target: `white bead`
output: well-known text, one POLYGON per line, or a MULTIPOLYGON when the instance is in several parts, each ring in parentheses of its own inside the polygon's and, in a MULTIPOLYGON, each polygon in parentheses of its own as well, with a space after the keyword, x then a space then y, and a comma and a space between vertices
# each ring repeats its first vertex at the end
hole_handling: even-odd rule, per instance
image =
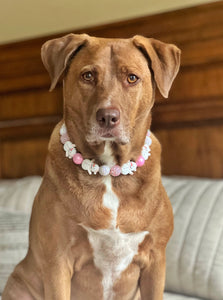
POLYGON ((67 141, 64 145, 63 147, 65 151, 69 151, 67 150, 74 148, 74 145, 69 141, 67 141))
POLYGON ((143 144, 145 145, 141 148, 147 150, 149 153, 150 149, 150 148, 148 144, 143 144))
MULTIPOLYGON (((131 172, 135 172, 137 168, 137 164, 135 162, 131 161, 130 162, 130 168, 131 172)), ((131 174, 131 173, 130 172, 130 174, 131 174)))
POLYGON ((64 123, 60 129, 60 135, 62 135, 66 133, 67 133, 66 125, 64 123))
POLYGON ((82 163, 82 169, 87 170, 90 176, 92 174, 91 171, 91 167, 92 163, 91 160, 87 159, 84 159, 82 163))
POLYGON ((127 175, 132 173, 131 170, 130 162, 123 164, 121 168, 121 172, 123 175, 127 175))
POLYGON ((149 146, 146 144, 142 147, 142 151, 148 152, 149 153, 151 151, 149 146))
POLYGON ((148 136, 146 136, 145 145, 146 143, 149 147, 152 143, 152 139, 148 136))
POLYGON ((93 173, 94 174, 96 175, 99 171, 99 165, 98 165, 94 163, 92 163, 91 170, 93 173))
POLYGON ((109 166, 105 165, 103 165, 99 168, 99 172, 102 176, 106 176, 109 175, 110 171, 110 170, 109 166))
POLYGON ((69 141, 67 141, 64 145, 63 147, 66 153, 66 158, 67 156, 70 160, 76 153, 76 149, 74 144, 73 144, 69 141))
POLYGON ((141 154, 144 159, 147 160, 150 155, 151 155, 148 151, 142 150, 141 154))
POLYGON ((69 159, 73 158, 73 157, 77 152, 75 148, 68 150, 68 157, 69 159))
POLYGON ((145 144, 142 149, 141 154, 144 159, 147 160, 150 155, 150 147, 146 144, 145 144))

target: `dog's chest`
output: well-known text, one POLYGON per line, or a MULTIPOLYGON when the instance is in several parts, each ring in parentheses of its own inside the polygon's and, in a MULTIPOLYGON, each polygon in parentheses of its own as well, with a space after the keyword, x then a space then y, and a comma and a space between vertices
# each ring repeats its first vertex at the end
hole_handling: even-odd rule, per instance
POLYGON ((103 197, 103 205, 111 211, 112 219, 111 217, 110 227, 106 229, 95 230, 91 228, 85 227, 88 233, 88 238, 92 248, 93 249, 94 261, 95 266, 100 270, 103 276, 103 280, 102 282, 104 293, 104 299, 109 300, 113 299, 113 286, 115 282, 121 275, 124 270, 131 264, 133 257, 137 254, 139 245, 144 239, 148 231, 145 231, 133 233, 125 233, 121 232, 119 228, 116 227, 119 204, 119 200, 116 194, 113 192, 112 187, 111 178, 107 177, 104 182, 106 186, 106 191, 103 197))

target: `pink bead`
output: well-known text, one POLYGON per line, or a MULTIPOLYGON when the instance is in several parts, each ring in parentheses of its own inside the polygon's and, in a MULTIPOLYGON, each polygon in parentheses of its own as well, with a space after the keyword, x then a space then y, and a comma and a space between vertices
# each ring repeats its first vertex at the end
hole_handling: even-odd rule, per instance
POLYGON ((116 165, 112 167, 110 171, 110 174, 115 177, 120 175, 121 173, 121 167, 117 165, 116 165))
POLYGON ((149 129, 147 132, 147 136, 150 137, 151 133, 149 129))
POLYGON ((66 142, 70 140, 69 137, 67 133, 63 133, 65 134, 61 135, 60 139, 61 143, 65 144, 66 142))
POLYGON ((145 159, 141 156, 140 155, 136 161, 137 166, 140 167, 144 165, 145 161, 145 159))
POLYGON ((76 153, 73 157, 73 162, 78 165, 82 164, 83 160, 83 158, 81 154, 80 153, 76 153))

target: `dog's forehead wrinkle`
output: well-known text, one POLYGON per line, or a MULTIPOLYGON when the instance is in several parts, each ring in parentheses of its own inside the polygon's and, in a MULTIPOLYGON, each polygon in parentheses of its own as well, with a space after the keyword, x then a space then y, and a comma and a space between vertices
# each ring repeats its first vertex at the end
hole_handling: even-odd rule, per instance
POLYGON ((139 74, 143 73, 144 70, 145 72, 145 67, 147 67, 147 62, 141 53, 135 49, 129 49, 125 47, 117 47, 113 46, 112 49, 112 56, 111 63, 119 72, 124 73, 135 72, 139 74), (128 55, 125 54, 128 53, 128 55))
MULTIPOLYGON (((129 45, 124 42, 124 43, 118 41, 114 42, 109 42, 90 46, 85 48, 82 53, 85 58, 83 59, 82 69, 89 68, 90 71, 94 69, 101 73, 102 71, 104 77, 103 82, 107 79, 108 82, 119 73, 137 73, 139 76, 143 71, 147 65, 145 58, 141 52, 138 49, 129 47, 129 45), (87 53, 83 53, 86 49, 87 53), (128 55, 125 54, 128 53, 128 55)), ((81 57, 78 58, 82 59, 81 57)))
MULTIPOLYGON (((124 41, 116 40, 118 41, 109 41, 109 40, 101 44, 100 43, 96 45, 92 45, 85 50, 87 50, 89 54, 89 58, 93 61, 97 60, 100 61, 112 60, 114 57, 117 58, 121 57, 126 58, 126 61, 129 61, 126 56, 127 51, 134 51, 135 49, 136 48, 132 48, 124 41)), ((137 48, 136 50, 136 55, 137 53, 137 48)))

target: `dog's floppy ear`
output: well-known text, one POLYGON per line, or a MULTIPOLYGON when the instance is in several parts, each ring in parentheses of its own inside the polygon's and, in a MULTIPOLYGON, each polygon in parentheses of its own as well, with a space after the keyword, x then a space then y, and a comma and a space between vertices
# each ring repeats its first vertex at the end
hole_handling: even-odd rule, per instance
POLYGON ((171 44, 167 44, 152 38, 146 38, 142 36, 133 36, 133 42, 143 53, 147 59, 151 61, 151 67, 153 71, 156 84, 159 90, 164 97, 167 98, 169 91, 174 80, 178 72, 180 65, 180 59, 181 51, 175 45, 171 44))
POLYGON ((57 83, 62 76, 67 66, 70 56, 75 53, 81 46, 85 44, 89 36, 85 34, 68 34, 66 36, 48 41, 44 43, 41 49, 41 56, 43 63, 45 67, 49 73, 51 80, 50 92, 54 89, 57 83))

